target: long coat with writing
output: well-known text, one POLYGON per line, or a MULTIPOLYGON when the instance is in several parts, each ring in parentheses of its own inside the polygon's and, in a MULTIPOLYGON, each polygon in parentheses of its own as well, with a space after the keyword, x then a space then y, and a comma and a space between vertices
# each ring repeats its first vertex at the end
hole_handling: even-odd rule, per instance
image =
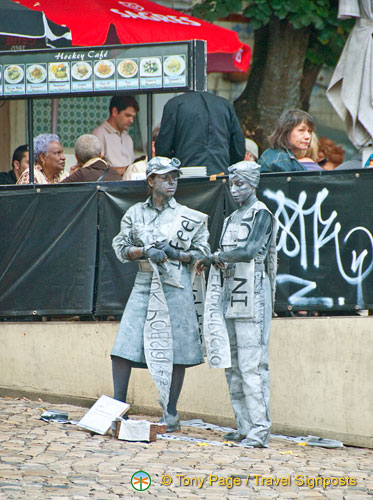
MULTIPOLYGON (((181 281, 182 289, 164 283, 161 274, 161 278, 170 316, 173 341, 173 364, 192 366, 203 362, 203 357, 194 302, 190 271, 189 266, 183 265, 181 281)), ((153 207, 150 197, 143 203, 138 203, 129 208, 123 217, 121 223, 121 232, 113 239, 113 247, 119 260, 126 263, 125 252, 129 246, 144 246, 154 242, 163 240, 170 236, 169 231, 171 226, 174 221, 176 212, 181 206, 173 197, 161 212, 153 207)), ((111 354, 145 365, 143 342, 143 334, 152 276, 152 272, 138 271, 134 286, 124 311, 113 349, 111 354)), ((189 250, 195 260, 209 253, 208 238, 209 234, 207 229, 203 223, 193 237, 189 250)))

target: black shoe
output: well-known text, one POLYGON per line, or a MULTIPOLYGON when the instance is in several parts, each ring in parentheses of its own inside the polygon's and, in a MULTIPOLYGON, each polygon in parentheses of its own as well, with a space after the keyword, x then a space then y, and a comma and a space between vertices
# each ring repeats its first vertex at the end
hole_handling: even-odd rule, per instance
POLYGON ((243 440, 246 436, 241 434, 240 434, 238 430, 236 430, 231 432, 230 432, 225 435, 224 434, 224 439, 228 441, 232 441, 239 442, 243 440))

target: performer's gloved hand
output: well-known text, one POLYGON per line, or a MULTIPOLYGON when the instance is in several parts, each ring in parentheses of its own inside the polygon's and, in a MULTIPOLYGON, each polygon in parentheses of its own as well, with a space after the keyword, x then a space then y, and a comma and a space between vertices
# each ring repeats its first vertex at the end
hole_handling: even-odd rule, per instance
POLYGON ((197 274, 201 274, 204 270, 204 269, 212 264, 212 265, 216 266, 221 269, 224 269, 225 267, 224 261, 222 260, 220 255, 221 251, 218 251, 213 254, 205 257, 203 259, 197 260, 195 264, 194 265, 195 271, 196 269, 197 274))
POLYGON ((210 258, 211 263, 218 266, 219 268, 223 264, 223 260, 221 258, 221 252, 219 251, 217 251, 213 253, 210 258))
POLYGON ((167 257, 171 259, 172 260, 179 260, 181 251, 170 246, 167 242, 167 241, 156 242, 156 247, 161 250, 162 250, 166 253, 167 257))
POLYGON ((194 265, 194 269, 196 270, 197 274, 201 274, 204 270, 205 268, 210 266, 212 262, 212 256, 208 257, 205 257, 202 259, 196 261, 194 265))
POLYGON ((167 256, 165 252, 163 250, 153 247, 149 247, 151 248, 146 249, 144 254, 146 258, 150 259, 152 262, 157 263, 163 262, 167 260, 167 256))

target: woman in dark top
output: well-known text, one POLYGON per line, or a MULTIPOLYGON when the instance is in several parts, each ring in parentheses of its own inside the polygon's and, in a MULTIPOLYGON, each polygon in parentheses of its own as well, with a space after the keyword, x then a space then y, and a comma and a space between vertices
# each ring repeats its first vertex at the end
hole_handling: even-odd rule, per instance
POLYGON ((309 147, 314 129, 314 123, 312 118, 307 112, 296 109, 284 111, 280 117, 275 130, 269 138, 269 142, 271 147, 264 151, 258 161, 261 166, 261 172, 305 171, 308 169, 296 158, 304 156, 305 152, 309 147))

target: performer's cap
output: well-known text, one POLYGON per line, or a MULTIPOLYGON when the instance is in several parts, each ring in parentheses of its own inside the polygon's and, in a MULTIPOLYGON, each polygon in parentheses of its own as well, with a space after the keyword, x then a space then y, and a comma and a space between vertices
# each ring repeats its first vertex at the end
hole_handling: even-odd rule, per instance
POLYGON ((254 156, 255 160, 257 160, 259 156, 259 152, 258 145, 252 140, 248 138, 245 138, 245 148, 246 152, 250 153, 254 156))
POLYGON ((169 159, 171 158, 156 156, 149 161, 147 165, 146 172, 146 178, 153 174, 158 174, 158 175, 167 173, 173 171, 177 171, 180 176, 181 174, 180 168, 181 163, 179 159, 175 158, 169 159))

